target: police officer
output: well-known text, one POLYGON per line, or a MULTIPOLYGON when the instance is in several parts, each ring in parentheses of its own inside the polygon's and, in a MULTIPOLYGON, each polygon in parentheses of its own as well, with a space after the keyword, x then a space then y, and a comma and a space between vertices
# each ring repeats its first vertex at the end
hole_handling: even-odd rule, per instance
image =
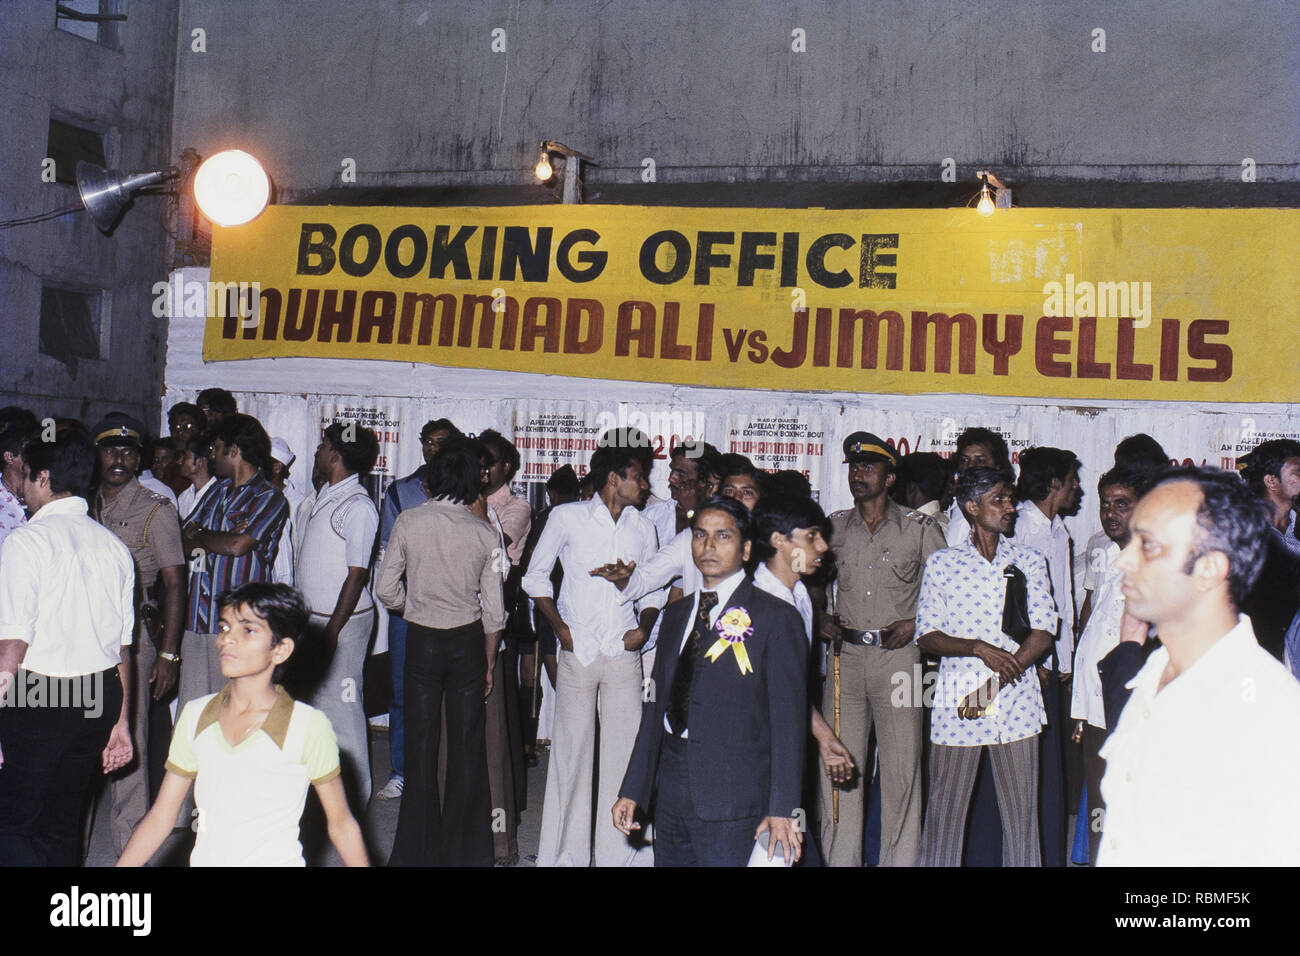
MULTIPOLYGON (((913 641, 916 606, 924 564, 930 554, 945 547, 945 539, 935 519, 892 502, 887 494, 895 480, 896 452, 873 433, 855 432, 844 441, 843 448, 855 507, 831 514, 832 542, 838 570, 834 602, 835 614, 826 616, 822 634, 829 640, 840 639, 841 698, 839 735, 859 768, 870 768, 866 749, 873 724, 876 732, 882 795, 881 866, 916 866, 919 857, 923 808, 921 782, 922 701, 912 699, 921 657, 913 641), (901 688, 905 689, 907 700, 897 699, 901 688)), ((832 783, 821 775, 822 848, 830 866, 862 866, 865 793, 870 781, 862 778, 840 789, 838 825, 834 821, 832 783)))
POLYGON ((136 568, 136 626, 133 660, 132 730, 136 759, 111 779, 111 833, 116 854, 121 855, 132 832, 147 812, 150 795, 150 741, 165 747, 171 736, 170 715, 165 706, 150 706, 170 696, 177 686, 186 601, 186 580, 179 519, 175 507, 165 497, 145 488, 137 479, 145 430, 141 422, 118 411, 105 417, 94 428, 100 483, 91 505, 91 516, 117 535, 130 551, 136 568))

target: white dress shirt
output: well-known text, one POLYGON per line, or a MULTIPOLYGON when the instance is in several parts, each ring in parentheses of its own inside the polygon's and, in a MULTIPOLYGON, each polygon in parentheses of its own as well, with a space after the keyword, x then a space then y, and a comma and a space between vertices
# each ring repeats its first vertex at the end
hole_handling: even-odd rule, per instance
POLYGON ((794 606, 803 620, 807 639, 812 643, 813 609, 810 597, 802 580, 797 580, 793 589, 789 588, 763 563, 758 566, 754 576, 755 586, 776 597, 794 606))
MULTIPOLYGON (((702 583, 700 590, 694 594, 690 613, 687 619, 687 624, 680 638, 679 645, 679 655, 684 649, 693 630, 699 607, 700 593, 705 590, 711 590, 717 594, 718 601, 709 613, 709 626, 714 627, 736 589, 746 579, 743 567, 713 588, 705 588, 702 583)), ((669 734, 673 733, 665 712, 664 723, 665 729, 669 734)), ((682 739, 688 739, 689 731, 685 729, 681 735, 682 739)), ((703 649, 707 652, 711 643, 703 649)))
POLYGON ((286 482, 282 491, 289 505, 289 516, 283 525, 275 562, 272 573, 272 581, 292 585, 295 581, 296 555, 294 541, 294 528, 298 520, 298 509, 305 497, 301 492, 286 482))
MULTIPOLYGON (((637 566, 628 580, 626 588, 619 593, 618 601, 622 603, 638 600, 651 591, 659 591, 673 585, 679 586, 686 597, 702 588, 702 577, 694 561, 692 547, 693 529, 688 527, 668 540, 649 561, 637 566)), ((654 631, 643 649, 643 654, 652 650, 656 646, 660 623, 657 618, 654 631)))
POLYGON ((29 671, 53 677, 81 676, 104 671, 120 663, 122 646, 131 644, 134 626, 134 564, 129 550, 114 533, 89 517, 86 499, 70 495, 44 504, 24 526, 12 530, 0 550, 0 640, 19 640, 29 645, 21 667, 29 671))
POLYGON ((1049 521, 1037 505, 1030 501, 1019 503, 1015 531, 1012 540, 1014 544, 1039 551, 1047 559, 1047 568, 1059 621, 1059 629, 1055 631, 1055 654, 1059 673, 1070 673, 1073 658, 1075 609, 1071 568, 1071 541, 1062 518, 1058 515, 1049 521))
POLYGON ((1157 690, 1170 659, 1168 647, 1157 648, 1128 686, 1133 690, 1115 729, 1100 751, 1107 764, 1101 787, 1106 809, 1098 866, 1295 866, 1300 863, 1300 817, 1295 806, 1300 780, 1300 683, 1258 644, 1248 617, 1240 614, 1237 625, 1178 676, 1157 690))
MULTIPOLYGON (((599 495, 587 501, 562 504, 553 509, 537 542, 522 584, 526 593, 533 598, 552 596, 550 574, 557 559, 565 572, 556 608, 572 634, 575 658, 588 667, 599 656, 615 657, 626 652, 622 639, 625 632, 637 626, 637 616, 631 604, 618 602, 618 589, 609 581, 589 575, 592 569, 620 560, 641 563, 652 558, 658 549, 657 536, 653 523, 634 507, 622 508, 617 524, 599 495)), ((641 599, 641 607, 663 607, 665 593, 655 590, 641 599)))
POLYGON ((182 525, 186 522, 206 494, 217 482, 218 478, 211 476, 201 488, 196 490, 193 484, 183 490, 177 498, 177 506, 182 525))
POLYGON ((168 499, 179 512, 177 496, 169 486, 154 476, 150 470, 146 469, 140 475, 138 479, 142 486, 168 499))
POLYGON ((1118 645, 1125 602, 1122 590, 1123 572, 1114 566, 1121 550, 1118 544, 1107 539, 1107 547, 1089 555, 1089 568, 1084 582, 1092 584, 1091 613, 1077 646, 1072 690, 1071 717, 1101 729, 1106 728, 1102 688, 1098 663, 1118 645))
POLYGON ((949 519, 945 532, 946 541, 949 547, 958 547, 964 545, 970 540, 971 528, 967 518, 955 499, 948 512, 949 519))
MULTIPOLYGON (((379 523, 377 509, 360 484, 358 476, 353 474, 335 484, 322 485, 301 535, 301 546, 295 555, 295 579, 311 610, 317 614, 332 615, 350 567, 369 568, 379 523)), ((368 589, 363 587, 354 612, 367 610, 374 605, 368 589)))
MULTIPOLYGON (((987 561, 972 543, 935 552, 927 559, 917 606, 915 640, 934 630, 956 638, 981 640, 1014 654, 1016 643, 1001 631, 1006 589, 1005 567, 1013 562, 1026 576, 1030 627, 1054 633, 1057 615, 1050 593, 1045 560, 1039 552, 1016 546, 999 536, 993 562, 987 561)), ((1039 679, 1032 668, 1013 684, 1002 686, 993 700, 992 713, 971 720, 957 716, 957 708, 966 696, 982 687, 995 673, 976 657, 945 657, 941 659, 931 721, 931 743, 949 746, 977 746, 1014 742, 1040 733, 1047 718, 1039 679)))

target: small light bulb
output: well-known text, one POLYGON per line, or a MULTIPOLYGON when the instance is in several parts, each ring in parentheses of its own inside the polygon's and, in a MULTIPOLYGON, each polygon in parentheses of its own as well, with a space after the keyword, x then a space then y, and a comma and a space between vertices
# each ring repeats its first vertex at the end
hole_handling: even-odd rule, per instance
POLYGON ((981 187, 980 196, 977 205, 977 211, 981 216, 986 217, 993 215, 995 208, 995 203, 990 190, 989 186, 986 184, 981 187))
POLYGON ((552 178, 554 171, 548 155, 543 151, 535 169, 535 174, 537 179, 544 182, 552 178))

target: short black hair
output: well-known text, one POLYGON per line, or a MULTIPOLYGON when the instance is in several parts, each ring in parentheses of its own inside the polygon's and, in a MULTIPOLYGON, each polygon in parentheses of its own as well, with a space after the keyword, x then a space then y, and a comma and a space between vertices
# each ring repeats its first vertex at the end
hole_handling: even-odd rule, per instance
POLYGON ((168 411, 167 418, 170 430, 175 431, 175 420, 183 415, 193 418, 199 431, 205 427, 206 419, 201 409, 195 404, 187 402, 177 402, 168 411))
POLYGON ((1157 471, 1170 467, 1170 458, 1159 442, 1145 432, 1127 436, 1117 444, 1114 451, 1114 465, 1125 466, 1157 471))
POLYGON ((440 449, 422 470, 424 479, 432 498, 449 500, 468 505, 477 499, 481 489, 481 446, 476 442, 458 441, 440 449))
POLYGON ((637 437, 646 438, 637 428, 611 429, 602 434, 590 461, 589 470, 595 492, 598 493, 606 486, 610 472, 616 472, 622 477, 626 477, 627 467, 633 463, 641 463, 644 476, 648 479, 649 471, 645 466, 646 454, 653 455, 647 441, 644 446, 639 446, 637 437))
MULTIPOLYGON (((647 434, 634 426, 607 429, 598 439, 598 448, 615 447, 626 451, 641 463, 644 476, 649 480, 654 462, 654 451, 650 438, 647 434)), ((619 473, 623 473, 624 468, 619 468, 619 473)))
POLYGON ((547 480, 546 487, 549 491, 562 495, 577 497, 580 491, 580 482, 572 466, 567 464, 556 469, 547 480))
POLYGON ((732 498, 724 496, 713 496, 695 510, 691 522, 692 529, 696 526, 702 514, 710 510, 723 512, 731 516, 735 522, 741 535, 742 542, 751 538, 752 517, 749 511, 744 505, 732 498))
POLYGON ((84 497, 87 493, 97 464, 97 452, 89 434, 72 428, 56 435, 52 441, 44 441, 37 437, 30 438, 22 450, 22 456, 33 482, 41 472, 49 471, 49 485, 51 493, 60 495, 68 493, 84 497))
POLYGON ((270 437, 257 419, 249 415, 239 413, 227 414, 212 433, 212 439, 222 441, 225 445, 238 447, 243 459, 255 467, 262 469, 265 474, 270 474, 271 448, 270 437))
POLYGON ((812 488, 809 479, 801 472, 790 469, 784 469, 771 473, 764 473, 761 480, 765 483, 761 491, 760 499, 765 499, 768 494, 776 494, 799 498, 812 498, 812 488))
POLYGON ((940 455, 932 452, 914 452, 901 457, 895 470, 897 478, 893 489, 895 502, 905 503, 908 487, 916 487, 925 501, 940 500, 945 490, 949 476, 950 463, 940 455))
POLYGON ((1080 468, 1080 462, 1073 452, 1063 449, 1044 446, 1026 448, 1019 456, 1020 473, 1016 486, 1017 501, 1042 502, 1051 492, 1051 484, 1054 479, 1064 482, 1080 468))
MULTIPOLYGON (((310 617, 310 613, 303 597, 296 588, 280 583, 253 581, 222 594, 218 601, 219 611, 246 606, 266 622, 271 634, 271 647, 275 646, 287 639, 295 641, 295 650, 303 639, 310 617)), ((279 683, 288 665, 288 661, 276 666, 272 680, 279 683)))
POLYGON ((988 446, 995 460, 996 468, 1007 471, 1011 470, 1010 454, 1005 439, 997 433, 987 428, 976 426, 967 428, 958 436, 954 455, 954 459, 959 459, 963 450, 972 445, 983 444, 988 446))
POLYGON ((715 446, 699 440, 681 441, 670 450, 670 460, 681 457, 694 461, 696 467, 698 480, 707 482, 716 475, 720 465, 721 453, 715 446))
POLYGON ((1103 474, 1099 480, 1097 486, 1099 495, 1102 488, 1109 486, 1125 487, 1131 489, 1135 494, 1139 498, 1146 494, 1154 484, 1156 477, 1155 472, 1146 468, 1121 465, 1114 467, 1103 474))
MULTIPOLYGON (((324 430, 323 439, 341 457, 343 465, 350 473, 366 475, 372 470, 378 458, 380 448, 377 434, 372 430, 353 422, 346 423, 334 422, 324 430), (353 428, 353 441, 345 441, 344 434, 349 428, 353 428)), ((289 467, 285 466, 281 472, 287 477, 289 467)))
POLYGON ((20 455, 25 444, 40 431, 40 424, 33 412, 13 405, 0 409, 0 453, 20 455))
POLYGON ((766 562, 776 553, 770 542, 771 535, 776 532, 788 538, 795 529, 818 528, 828 536, 828 523, 823 510, 810 497, 788 495, 778 493, 761 499, 752 512, 753 544, 755 559, 760 562, 766 562))
POLYGON ((223 415, 231 415, 237 413, 237 405, 232 393, 225 389, 217 387, 211 387, 199 392, 195 403, 199 405, 207 404, 210 409, 223 415))
POLYGON ((499 462, 504 461, 507 467, 506 481, 508 482, 518 473, 521 462, 520 455, 515 445, 498 431, 494 429, 488 429, 478 434, 478 440, 488 448, 492 456, 499 462))
POLYGON ((1187 466, 1169 470, 1157 483, 1157 487, 1179 481, 1189 481, 1197 485, 1204 497, 1195 514, 1197 527, 1191 551, 1183 570, 1185 574, 1191 574, 1196 559, 1215 550, 1223 553, 1229 561, 1228 587, 1233 606, 1238 608, 1250 592, 1263 567, 1267 553, 1271 513, 1268 505, 1253 494, 1237 475, 1213 467, 1187 466))
POLYGON ((756 483, 762 484, 764 473, 754 465, 747 456, 737 453, 722 454, 719 464, 718 478, 720 483, 730 477, 740 475, 753 478, 756 483))
POLYGON ((1254 494, 1261 497, 1266 495, 1265 477, 1269 476, 1280 478, 1281 468, 1288 459, 1300 456, 1300 443, 1292 439, 1273 439, 1260 444, 1240 460, 1244 464, 1242 474, 1254 494))
POLYGON ((206 434, 200 433, 193 436, 189 439, 183 442, 183 451, 192 453, 198 458, 202 458, 206 462, 210 461, 212 438, 206 434))
POLYGON ((432 420, 426 423, 422 428, 420 434, 420 439, 422 443, 428 439, 431 435, 439 431, 445 431, 449 433, 450 438, 455 439, 463 437, 462 432, 449 419, 441 418, 436 420, 432 420))
POLYGON ((955 497, 963 516, 969 519, 964 507, 966 503, 979 500, 999 483, 1014 485, 1014 478, 1009 469, 983 467, 968 468, 957 475, 955 497))

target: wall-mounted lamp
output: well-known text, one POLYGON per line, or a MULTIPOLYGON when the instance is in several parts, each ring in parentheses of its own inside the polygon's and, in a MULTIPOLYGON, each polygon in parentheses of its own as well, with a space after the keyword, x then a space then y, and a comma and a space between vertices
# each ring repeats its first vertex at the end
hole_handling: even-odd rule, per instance
POLYGON ((556 141, 546 140, 540 143, 540 158, 534 170, 535 177, 543 184, 548 184, 553 180, 556 170, 555 158, 563 172, 563 185, 562 202, 567 203, 581 203, 581 191, 580 174, 583 161, 592 162, 592 158, 556 141))
POLYGON ((976 209, 982 217, 990 217, 996 208, 1010 209, 1012 205, 1012 199, 1011 190, 1007 187, 992 173, 986 170, 976 173, 982 184, 977 196, 976 209))
MULTIPOLYGON (((203 215, 218 225, 231 226, 246 223, 261 213, 269 201, 270 181, 259 162, 250 155, 240 150, 228 150, 214 155, 202 163, 193 174, 194 197, 203 215)), ((124 173, 81 161, 77 164, 75 177, 82 204, 98 228, 106 234, 112 231, 136 190, 172 180, 188 180, 197 160, 197 154, 187 149, 180 165, 144 173, 124 173)), ((183 182, 180 191, 185 192, 189 182, 183 182)))

